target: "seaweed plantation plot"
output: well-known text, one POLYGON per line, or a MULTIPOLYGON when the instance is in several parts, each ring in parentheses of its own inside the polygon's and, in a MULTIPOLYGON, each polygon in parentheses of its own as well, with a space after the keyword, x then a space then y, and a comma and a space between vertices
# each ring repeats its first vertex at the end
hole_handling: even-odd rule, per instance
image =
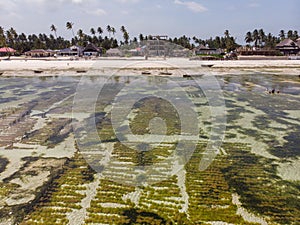
POLYGON ((82 87, 78 78, 0 78, 0 224, 52 224, 208 224, 300 224, 300 142, 300 78, 293 76, 254 75, 222 75, 218 80, 224 99, 227 121, 225 125, 212 113, 221 109, 216 105, 217 97, 212 93, 215 87, 204 87, 204 78, 168 78, 147 76, 142 82, 138 76, 116 76, 110 80, 104 77, 87 77, 82 87), (204 170, 201 166, 203 159, 211 159, 209 146, 214 146, 217 153, 204 170), (225 138, 215 146, 211 140, 218 140, 218 131, 226 128, 225 138), (76 97, 80 89, 83 94, 76 97), (94 86, 101 83, 101 89, 94 86), (74 107, 76 100, 80 107, 74 107))

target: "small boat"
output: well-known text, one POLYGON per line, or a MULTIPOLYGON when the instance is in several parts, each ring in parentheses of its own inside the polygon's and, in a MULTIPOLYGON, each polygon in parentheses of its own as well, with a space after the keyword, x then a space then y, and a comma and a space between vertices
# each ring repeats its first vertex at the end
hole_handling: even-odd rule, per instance
POLYGON ((210 68, 214 66, 213 64, 202 64, 201 67, 203 67, 210 68))
POLYGON ((4 72, 0 71, 0 76, 4 74, 4 72))
POLYGON ((197 77, 201 77, 204 75, 198 74, 184 74, 183 77, 186 78, 197 77))
POLYGON ((86 73, 88 71, 84 70, 79 70, 75 72, 79 73, 86 73))
POLYGON ((145 71, 144 72, 143 70, 142 75, 151 75, 151 72, 145 71))
POLYGON ((172 75, 172 73, 168 72, 160 72, 160 75, 172 75))
POLYGON ((43 71, 41 70, 34 70, 34 73, 39 74, 43 73, 43 71))

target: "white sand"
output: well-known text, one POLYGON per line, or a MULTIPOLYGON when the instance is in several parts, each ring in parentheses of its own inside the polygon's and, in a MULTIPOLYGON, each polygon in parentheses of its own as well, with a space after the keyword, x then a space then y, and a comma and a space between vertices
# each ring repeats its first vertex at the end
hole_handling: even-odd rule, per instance
POLYGON ((290 163, 280 163, 278 169, 278 174, 282 179, 292 181, 300 181, 300 159, 295 159, 297 160, 292 160, 292 162, 290 163))
POLYGON ((232 194, 232 203, 237 206, 237 215, 238 215, 242 216, 244 220, 248 222, 255 223, 263 225, 268 225, 268 224, 264 218, 257 216, 252 213, 248 212, 245 208, 242 207, 242 204, 239 199, 240 199, 240 196, 236 194, 232 194))
POLYGON ((69 219, 69 225, 73 225, 84 224, 84 221, 87 215, 87 210, 90 206, 91 202, 95 197, 97 193, 97 188, 98 188, 100 184, 100 180, 101 176, 100 174, 96 174, 95 176, 95 180, 91 183, 86 185, 87 189, 85 192, 86 196, 82 201, 81 204, 82 208, 78 210, 74 210, 70 213, 67 214, 67 218, 69 219))
POLYGON ((251 73, 255 72, 262 73, 300 75, 300 60, 251 60, 219 61, 203 61, 191 60, 183 58, 171 58, 166 60, 151 58, 147 61, 142 58, 121 58, 117 59, 105 58, 100 58, 97 60, 83 60, 73 61, 66 59, 54 60, 20 60, 0 61, 0 71, 4 72, 3 76, 38 76, 61 75, 73 75, 82 76, 82 73, 77 73, 78 70, 91 72, 92 75, 94 73, 90 71, 97 71, 97 75, 101 74, 110 75, 116 72, 120 69, 124 70, 124 74, 128 74, 128 70, 139 75, 144 70, 151 70, 156 69, 165 72, 170 72, 174 75, 179 75, 172 71, 180 69, 183 73, 187 72, 189 74, 195 73, 200 71, 207 71, 217 75, 228 74, 237 74, 241 72, 246 73, 251 73), (203 64, 213 64, 213 68, 204 68, 200 66, 203 64), (33 70, 40 70, 44 72, 40 74, 34 73, 33 70), (133 69, 139 69, 137 71, 133 69))

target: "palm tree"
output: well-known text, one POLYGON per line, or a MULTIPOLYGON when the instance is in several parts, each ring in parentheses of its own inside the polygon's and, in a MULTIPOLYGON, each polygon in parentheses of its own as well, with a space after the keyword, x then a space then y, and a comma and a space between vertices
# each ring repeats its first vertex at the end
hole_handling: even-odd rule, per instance
POLYGON ((245 42, 248 43, 249 43, 249 45, 253 42, 252 33, 249 31, 248 31, 245 37, 245 42))
POLYGON ((78 36, 81 40, 84 36, 84 34, 82 29, 79 29, 77 33, 78 36))
POLYGON ((276 37, 274 37, 270 32, 266 37, 265 46, 269 49, 274 49, 276 46, 276 37))
POLYGON ((230 38, 230 35, 229 30, 225 30, 224 34, 225 36, 225 38, 230 38))
POLYGON ((287 38, 293 39, 293 31, 291 30, 289 30, 287 34, 287 38))
POLYGON ((79 45, 83 46, 81 45, 83 45, 83 40, 85 36, 85 35, 82 29, 79 29, 77 33, 77 34, 79 38, 79 45))
POLYGON ((109 38, 110 38, 112 30, 112 29, 110 25, 109 26, 108 24, 106 29, 109 34, 109 38))
POLYGON ((125 44, 128 44, 129 42, 129 33, 127 31, 123 33, 123 36, 125 44))
POLYGON ((139 37, 140 42, 143 42, 144 41, 144 37, 143 34, 140 34, 139 37))
POLYGON ((114 37, 115 37, 115 35, 116 31, 114 27, 111 27, 111 31, 114 37))
POLYGON ((10 30, 7 30, 6 33, 6 37, 10 46, 13 47, 13 36, 10 30))
POLYGON ((264 29, 260 29, 259 32, 259 39, 261 47, 262 47, 264 42, 265 42, 266 36, 264 31, 262 30, 264 29))
POLYGON ((254 42, 254 46, 257 47, 258 46, 259 38, 260 40, 259 36, 259 33, 257 29, 255 29, 252 34, 252 38, 254 42))
POLYGON ((127 31, 126 30, 125 26, 121 26, 120 30, 123 34, 127 31))
POLYGON ((215 47, 217 48, 221 48, 221 40, 219 36, 216 36, 215 41, 214 41, 216 46, 215 47))
POLYGON ((72 22, 67 22, 66 24, 66 28, 69 30, 71 30, 74 38, 75 38, 75 36, 73 28, 74 23, 72 22))
POLYGON ((283 30, 281 30, 279 34, 280 39, 283 40, 285 39, 285 31, 283 30))
POLYGON ((120 31, 123 33, 123 37, 126 45, 127 44, 129 43, 129 34, 126 29, 125 26, 121 26, 120 31))
POLYGON ((293 38, 296 40, 299 38, 298 31, 295 30, 293 34, 293 38))
POLYGON ((50 27, 51 32, 54 32, 56 39, 57 37, 57 29, 55 25, 53 23, 50 27))
POLYGON ((96 33, 96 32, 94 28, 92 28, 91 27, 90 32, 94 37, 96 33))
POLYGON ((4 33, 4 29, 0 26, 0 46, 6 46, 6 38, 4 33))
POLYGON ((97 30, 97 31, 101 37, 102 33, 103 35, 103 31, 101 27, 98 27, 97 30))

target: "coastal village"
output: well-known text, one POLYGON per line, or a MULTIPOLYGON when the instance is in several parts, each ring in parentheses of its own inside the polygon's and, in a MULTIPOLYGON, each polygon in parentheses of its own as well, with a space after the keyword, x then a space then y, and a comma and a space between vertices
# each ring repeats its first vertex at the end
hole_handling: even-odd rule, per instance
POLYGON ((130 39, 129 34, 126 28, 123 25, 120 30, 125 40, 119 41, 115 38, 116 29, 108 24, 107 29, 108 36, 103 37, 103 29, 99 26, 97 30, 92 27, 90 31, 91 35, 85 34, 82 29, 78 30, 77 35, 74 34, 73 23, 69 22, 66 25, 68 30, 72 30, 73 37, 70 42, 61 37, 57 37, 57 28, 52 24, 50 28, 53 33, 49 37, 45 34, 31 35, 19 34, 12 28, 6 31, 0 26, 0 56, 4 59, 9 59, 13 56, 29 59, 32 58, 51 58, 68 57, 73 60, 77 60, 81 58, 88 59, 94 59, 98 57, 144 57, 147 59, 149 57, 184 57, 199 60, 228 60, 232 59, 247 60, 255 60, 260 59, 269 60, 273 59, 292 60, 300 59, 300 39, 297 31, 290 30, 286 33, 282 29, 278 37, 274 36, 270 33, 267 36, 262 29, 247 33, 245 39, 246 45, 241 45, 237 43, 235 38, 226 30, 223 37, 217 37, 204 40, 195 37, 191 38, 184 36, 177 38, 170 38, 166 35, 151 35, 145 36, 141 34, 137 37, 130 39))

